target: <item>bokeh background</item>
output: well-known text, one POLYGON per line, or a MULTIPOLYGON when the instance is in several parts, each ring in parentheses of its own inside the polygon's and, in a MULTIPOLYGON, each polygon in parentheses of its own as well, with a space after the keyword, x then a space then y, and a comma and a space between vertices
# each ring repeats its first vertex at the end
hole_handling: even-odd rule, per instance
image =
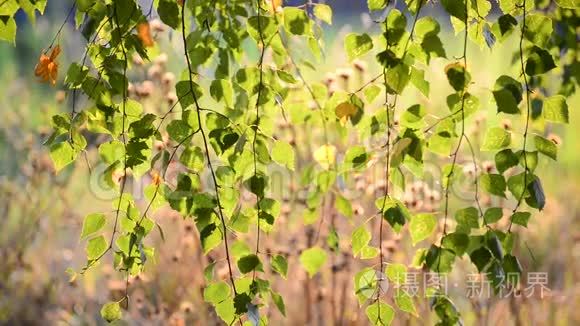
MULTIPOLYGON (((56 176, 46 149, 42 144, 50 131, 48 123, 52 114, 70 111, 70 102, 62 87, 62 80, 54 87, 35 81, 33 70, 40 53, 49 43, 64 20, 72 1, 49 0, 45 15, 37 19, 36 26, 32 26, 23 12, 18 15, 18 31, 16 46, 0 42, 0 325, 95 325, 104 323, 99 314, 100 305, 123 295, 125 284, 123 276, 112 269, 110 260, 72 280, 68 268, 77 271, 85 265, 84 245, 78 239, 83 218, 87 213, 109 209, 111 203, 91 190, 88 166, 81 160, 56 176)), ((558 162, 542 163, 538 168, 548 198, 545 210, 534 215, 527 230, 521 231, 519 255, 526 271, 548 272, 550 293, 543 298, 468 300, 459 295, 453 296, 467 325, 580 325, 580 267, 580 142, 578 130, 580 95, 568 99, 571 125, 550 130, 561 139, 558 162)), ((203 269, 208 262, 200 253, 195 226, 167 209, 154 217, 165 231, 166 240, 154 235, 152 241, 157 249, 155 262, 149 263, 143 276, 131 280, 131 304, 124 323, 133 324, 213 325, 219 323, 211 308, 202 302, 203 269)), ((338 288, 329 288, 329 271, 323 272, 315 282, 309 282, 296 259, 291 259, 290 279, 273 285, 285 297, 288 317, 284 319, 277 313, 272 312, 273 325, 303 325, 307 319, 314 325, 342 324, 347 325, 366 325, 366 318, 354 299, 351 281, 353 272, 366 263, 355 262, 336 273, 338 288), (328 300, 323 299, 332 294, 340 305, 333 318, 328 318, 328 300)), ((349 67, 342 50, 341 36, 348 32, 373 28, 364 1, 330 1, 334 9, 334 25, 326 29, 327 58, 317 72, 307 72, 306 79, 315 80, 326 73, 349 67)), ((490 100, 490 90, 496 77, 508 71, 515 72, 510 62, 516 43, 508 41, 491 50, 471 45, 469 51, 475 92, 482 98, 481 117, 489 123, 501 123, 490 100)), ((305 235, 313 229, 304 225, 300 216, 287 207, 287 234, 277 243, 278 236, 272 236, 265 245, 278 245, 291 252, 305 248, 305 235)), ((426 76, 431 83, 431 99, 421 99, 432 111, 445 106, 445 95, 450 93, 442 71, 448 60, 437 59, 432 63, 426 76)), ((65 71, 69 63, 81 57, 86 43, 72 22, 67 23, 58 40, 63 50, 60 60, 61 71, 65 71)), ((158 36, 165 42, 169 59, 164 69, 178 74, 183 68, 181 58, 171 48, 172 34, 166 33, 158 36)), ((409 263, 413 248, 392 235, 390 259, 409 263)), ((418 318, 397 317, 396 324, 422 325, 435 323, 425 302, 418 303, 421 314, 418 318)), ((448 59, 460 53, 461 42, 447 23, 443 37, 448 59)), ((436 4, 429 4, 423 14, 437 16, 439 21, 448 21, 436 4)), ((409 90, 401 100, 401 106, 415 102, 419 94, 409 90)), ((458 262, 457 273, 466 273, 468 262, 458 262)), ((367 79, 379 72, 370 63, 367 79)), ((94 149, 89 149, 87 160, 96 160, 94 149)))

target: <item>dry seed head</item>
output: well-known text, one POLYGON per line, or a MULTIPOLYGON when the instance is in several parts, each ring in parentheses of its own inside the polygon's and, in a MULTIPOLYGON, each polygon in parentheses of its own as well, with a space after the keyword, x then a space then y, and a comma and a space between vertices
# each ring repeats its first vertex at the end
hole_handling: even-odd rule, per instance
POLYGON ((173 92, 170 92, 165 95, 165 98, 168 104, 172 106, 173 105, 178 101, 177 95, 173 92))
POLYGON ((155 149, 158 151, 160 151, 164 149, 165 147, 165 143, 161 141, 157 140, 155 140, 154 143, 155 149))
POLYGON ((152 79, 153 80, 159 80, 161 77, 163 69, 161 65, 157 64, 155 64, 148 68, 147 74, 148 78, 152 79))
POLYGON ((491 173, 493 171, 494 167, 494 163, 491 161, 484 161, 483 163, 482 161, 482 166, 483 170, 487 173, 491 173))
POLYGON ((141 58, 139 54, 135 53, 134 52, 132 59, 133 63, 138 66, 142 66, 144 64, 144 60, 141 58))
POLYGON ((156 32, 161 32, 165 31, 165 25, 158 19, 154 19, 149 22, 149 24, 151 29, 156 32))
POLYGON ((358 191, 364 191, 366 188, 366 182, 363 180, 358 180, 355 185, 355 189, 358 191))
POLYGON ((468 175, 472 177, 475 175, 475 168, 473 164, 468 164, 463 167, 463 173, 468 175))
POLYGON ((547 139, 551 141, 555 144, 557 145, 561 145, 562 143, 562 139, 557 135, 552 133, 547 136, 547 139))
POLYGON ((132 96, 130 95, 134 94, 135 90, 135 85, 133 83, 129 82, 128 84, 127 91, 129 96, 132 96))
POLYGON ((362 73, 363 72, 367 69, 367 65, 366 62, 356 59, 353 63, 354 68, 358 71, 362 73))
POLYGON ((137 90, 138 95, 142 97, 146 97, 150 96, 153 92, 155 87, 153 82, 149 80, 144 80, 146 81, 143 81, 139 88, 138 92, 137 90))
POLYGON ((352 75, 353 73, 352 69, 348 68, 337 69, 337 75, 344 80, 348 80, 352 75))
POLYGON ((355 204, 353 210, 353 212, 356 216, 360 216, 364 215, 365 212, 364 207, 359 204, 355 204))
POLYGON ((168 58, 167 54, 163 53, 162 53, 154 59, 154 63, 163 66, 165 66, 168 60, 168 58))
POLYGON ((55 95, 55 99, 58 104, 62 104, 64 101, 66 97, 66 93, 62 90, 58 90, 55 95))
POLYGON ((383 243, 383 249, 384 247, 386 251, 387 249, 387 252, 392 254, 393 253, 395 252, 397 245, 395 241, 393 240, 384 240, 383 243))
POLYGON ((182 302, 180 306, 180 310, 184 312, 186 314, 190 314, 193 310, 193 306, 191 302, 185 301, 186 302, 182 302))
POLYGON ((161 81, 164 86, 168 86, 172 85, 175 80, 175 75, 171 72, 165 72, 162 77, 162 79, 161 81))
POLYGON ((325 76, 324 83, 325 83, 327 87, 332 84, 336 82, 336 75, 331 73, 327 73, 325 76))
POLYGON ((511 130, 512 126, 512 124, 511 120, 507 119, 503 119, 501 123, 501 127, 505 129, 506 130, 511 130))

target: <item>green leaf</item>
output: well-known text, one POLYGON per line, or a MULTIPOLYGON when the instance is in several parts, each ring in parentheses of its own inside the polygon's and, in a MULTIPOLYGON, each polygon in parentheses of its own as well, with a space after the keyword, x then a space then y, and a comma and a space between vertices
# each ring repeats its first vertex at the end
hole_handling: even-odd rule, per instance
POLYGON ((215 306, 216 314, 228 325, 232 324, 235 320, 236 316, 236 312, 233 299, 228 299, 224 301, 215 306))
POLYGON ((525 199, 527 204, 531 207, 541 210, 545 207, 545 195, 539 178, 535 177, 531 184, 528 185, 528 191, 530 192, 530 196, 525 199))
POLYGON ((432 245, 428 251, 425 257, 425 264, 431 271, 441 273, 447 273, 451 271, 455 260, 455 253, 450 250, 432 245))
POLYGON ((86 249, 87 259, 90 261, 98 258, 107 250, 108 246, 107 242, 104 236, 102 234, 101 236, 94 238, 90 239, 87 244, 86 249))
POLYGON ((106 321, 110 323, 121 319, 122 317, 122 313, 120 305, 118 302, 109 302, 105 304, 104 304, 100 311, 101 317, 106 321))
POLYGON ((204 290, 203 296, 205 301, 215 306, 220 303, 228 299, 231 293, 230 286, 226 282, 222 281, 215 283, 210 283, 204 290))
POLYGON ((286 30, 292 34, 296 35, 300 35, 311 34, 311 30, 310 21, 305 11, 301 9, 294 7, 284 7, 284 25, 286 30))
POLYGON ((364 33, 363 34, 349 33, 345 38, 345 50, 347 54, 349 61, 350 61, 365 54, 370 51, 373 47, 373 43, 371 38, 368 34, 364 33))
POLYGON ((381 92, 381 88, 379 86, 372 84, 374 85, 370 85, 363 90, 366 100, 370 103, 374 101, 380 93, 381 92))
POLYGON ((288 270, 288 264, 287 260, 284 256, 280 255, 275 255, 271 260, 271 266, 273 270, 279 274, 285 279, 286 279, 288 270))
POLYGON ((240 258, 237 263, 239 269, 241 273, 246 274, 255 270, 262 270, 261 263, 258 257, 254 254, 251 254, 240 258))
POLYGON ((274 35, 277 31, 278 27, 275 19, 271 17, 260 15, 262 16, 253 16, 247 19, 247 27, 249 35, 257 42, 261 42, 262 37, 266 41, 271 40, 274 35))
POLYGON ((201 172, 205 165, 205 155, 200 147, 196 146, 189 146, 184 149, 179 159, 179 160, 183 165, 196 172, 201 172))
POLYGON ((353 146, 348 149, 345 155, 344 161, 344 165, 346 169, 360 169, 365 167, 369 157, 364 146, 353 146))
POLYGON ((66 166, 71 163, 75 160, 77 154, 69 142, 65 141, 66 142, 57 143, 50 146, 50 156, 53 162, 55 170, 57 173, 61 170, 66 166))
POLYGON ((510 149, 505 149, 503 150, 498 152, 495 156, 495 161, 497 170, 501 173, 503 173, 508 169, 517 165, 519 162, 518 156, 510 149))
POLYGON ((201 230, 200 235, 200 239, 204 253, 208 254, 207 253, 218 246, 222 241, 222 237, 220 231, 214 223, 210 223, 201 230))
POLYGON ((15 41, 17 26, 15 21, 13 17, 4 16, 0 16, 0 40, 4 40, 9 42, 15 45, 15 41))
POLYGON ((328 247, 330 250, 335 252, 338 250, 339 242, 340 241, 338 233, 337 233, 335 228, 331 227, 329 231, 326 239, 326 243, 328 247))
POLYGON ((484 174, 480 176, 480 183, 482 186, 488 193, 505 198, 506 182, 504 177, 500 174, 484 174))
POLYGON ((425 78, 425 72, 422 70, 417 69, 414 67, 411 68, 411 73, 410 78, 411 82, 425 97, 429 97, 430 84, 429 83, 425 78))
POLYGON ((495 232, 491 231, 489 231, 485 234, 486 244, 487 248, 488 248, 496 259, 501 260, 503 257, 503 251, 501 243, 495 232))
POLYGON ((526 62, 525 69, 526 74, 532 76, 543 74, 557 67, 552 56, 547 50, 534 46, 531 50, 526 62))
POLYGON ((567 124, 569 121, 569 115, 568 108, 565 97, 561 95, 555 95, 544 99, 542 109, 542 113, 545 120, 557 123, 563 123, 567 124))
POLYGON ((540 14, 531 14, 526 16, 526 28, 524 32, 524 35, 529 41, 542 48, 546 48, 548 42, 553 32, 552 24, 552 20, 548 17, 544 15, 540 14))
POLYGON ((407 109, 406 111, 402 113, 400 118, 400 122, 402 126, 414 129, 418 129, 426 125, 423 119, 427 115, 427 111, 424 106, 419 104, 415 104, 407 109))
POLYGON ((442 4, 446 11, 454 17, 458 18, 461 22, 465 21, 466 17, 466 10, 465 1, 463 0, 442 0, 442 4))
POLYGON ((387 91, 390 93, 401 94, 411 78, 409 66, 403 63, 399 63, 399 64, 392 68, 387 70, 386 74, 387 84, 387 91))
POLYGON ((180 24, 179 9, 178 5, 176 1, 164 0, 159 0, 159 5, 158 3, 157 11, 162 22, 176 30, 180 24))
POLYGON ((499 150, 505 148, 509 146, 511 142, 511 134, 506 130, 502 128, 498 127, 493 127, 488 129, 485 135, 483 143, 481 149, 483 151, 490 151, 499 150))
POLYGON ((212 262, 205 267, 203 272, 205 281, 208 282, 210 282, 213 278, 216 262, 212 262))
POLYGON ((187 122, 183 120, 172 120, 167 126, 167 132, 170 138, 179 143, 186 140, 193 132, 193 130, 187 122))
POLYGON ((210 94, 213 99, 219 102, 221 101, 229 108, 233 108, 234 105, 233 100, 233 88, 231 82, 228 80, 221 79, 217 79, 212 81, 210 88, 210 94))
POLYGON ((478 217, 479 219, 478 210, 474 207, 468 207, 463 209, 458 210, 455 214, 455 218, 458 224, 458 228, 460 227, 467 232, 472 228, 478 228, 479 226, 478 217))
POLYGON ((370 298, 375 292, 377 288, 377 271, 369 267, 367 267, 357 272, 354 276, 354 293, 357 297, 358 301, 361 305, 370 298))
POLYGON ((502 208, 498 207, 490 207, 485 211, 484 216, 484 220, 486 224, 489 224, 494 223, 500 220, 503 216, 503 212, 502 208))
POLYGON ((455 253, 455 255, 459 257, 463 255, 467 249, 469 245, 469 237, 466 233, 453 232, 455 233, 450 233, 446 235, 442 238, 441 247, 451 250, 455 253))
POLYGON ((233 301, 236 315, 240 315, 244 314, 248 312, 248 308, 251 304, 251 300, 250 296, 246 293, 240 293, 235 296, 233 301))
POLYGON ((470 258, 471 260, 477 268, 480 273, 483 272, 492 260, 492 256, 490 252, 487 248, 483 247, 480 247, 480 248, 474 251, 470 254, 470 258))
POLYGON ((543 137, 536 135, 535 134, 534 139, 535 145, 537 150, 541 153, 549 157, 554 160, 557 160, 557 156, 558 150, 557 146, 551 141, 543 137))
POLYGON ((580 8, 580 1, 576 0, 555 0, 555 1, 558 5, 559 6, 563 8, 573 9, 577 9, 580 8))
POLYGON ((353 214, 353 209, 350 201, 341 195, 337 193, 335 202, 335 206, 338 212, 348 218, 351 218, 353 214))
MULTIPOLYGON (((176 94, 182 109, 185 114, 191 105, 194 105, 195 101, 194 96, 191 92, 192 88, 195 95, 198 100, 202 97, 203 93, 201 87, 194 82, 190 82, 189 80, 184 80, 177 82, 175 86, 176 94)), ((188 111, 192 113, 192 116, 195 116, 195 111, 188 111)), ((196 127, 195 125, 191 124, 192 127, 196 127)))
POLYGON ((332 17, 333 13, 331 7, 325 4, 316 4, 314 5, 314 9, 313 11, 315 16, 319 19, 325 22, 330 25, 332 25, 332 17))
POLYGON ((97 232, 105 225, 106 221, 105 215, 100 213, 94 213, 87 215, 84 219, 80 239, 83 239, 97 232))
POLYGON ((271 291, 271 296, 274 303, 280 312, 285 318, 286 316, 286 310, 284 301, 281 295, 273 291, 271 291))
POLYGON ((272 148, 271 155, 273 160, 277 163, 288 168, 289 170, 294 171, 295 167, 295 152, 293 147, 288 143, 284 141, 279 140, 274 143, 272 148))
POLYGON ((361 225, 360 227, 356 228, 353 232, 351 236, 351 244, 353 252, 353 257, 357 257, 368 244, 372 238, 370 233, 365 227, 365 225, 361 225))
POLYGON ((533 177, 529 173, 526 177, 525 172, 509 177, 507 181, 507 185, 509 190, 517 200, 523 195, 525 197, 529 196, 529 192, 527 189, 528 185, 533 181, 533 177), (524 186, 524 178, 526 183, 524 186))
POLYGON ((394 283, 400 285, 405 284, 406 280, 407 267, 405 265, 401 264, 392 263, 387 265, 385 269, 385 273, 389 280, 394 283))
POLYGON ((496 80, 493 93, 494 98, 498 108, 498 112, 502 112, 508 114, 516 114, 520 113, 518 106, 522 99, 522 92, 523 92, 521 84, 516 80, 506 75, 502 75, 496 80))
POLYGON ((466 70, 464 66, 460 63, 453 63, 445 66, 445 72, 447 76, 449 83, 453 88, 455 90, 459 92, 464 90, 469 84, 471 80, 471 76, 466 70))
POLYGON ((319 247, 313 247, 303 251, 300 256, 299 259, 303 267, 308 273, 311 278, 317 273, 327 260, 327 255, 325 251, 319 247))
POLYGON ((371 324, 375 326, 386 326, 391 325, 395 315, 394 309, 389 305, 381 301, 377 301, 366 308, 365 312, 371 324))
POLYGON ((388 4, 388 0, 368 0, 367 2, 369 11, 380 10, 384 9, 387 5, 388 4))
POLYGON ((426 213, 421 213, 423 214, 418 214, 412 217, 410 223, 409 228, 413 245, 427 238, 432 234, 436 227, 437 221, 434 215, 426 213))
POLYGON ((400 232, 402 227, 405 225, 406 221, 411 219, 411 215, 408 209, 403 203, 396 199, 391 198, 379 197, 375 202, 376 207, 383 212, 383 218, 385 218, 393 228, 396 233, 400 232))
POLYGON ((411 314, 417 317, 417 313, 412 297, 404 291, 400 291, 396 291, 394 298, 396 304, 400 310, 411 314))
POLYGON ((521 265, 519 261, 514 255, 506 254, 503 258, 502 266, 504 270, 507 275, 507 281, 514 285, 518 283, 521 274, 523 270, 521 265))
POLYGON ((517 212, 513 214, 512 215, 510 218, 513 223, 516 224, 526 227, 527 227, 529 220, 531 217, 531 213, 527 212, 517 212))

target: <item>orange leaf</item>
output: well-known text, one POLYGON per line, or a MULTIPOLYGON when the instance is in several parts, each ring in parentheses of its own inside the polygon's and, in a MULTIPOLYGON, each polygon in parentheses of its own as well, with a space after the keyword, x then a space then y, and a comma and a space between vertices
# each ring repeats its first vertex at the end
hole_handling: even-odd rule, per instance
POLYGON ((151 35, 150 26, 148 22, 143 22, 138 24, 137 29, 138 37, 141 41, 144 47, 151 47, 155 44, 151 35))
POLYGON ((59 45, 56 45, 52 50, 49 57, 46 53, 42 53, 36 66, 34 72, 36 77, 40 77, 41 82, 49 82, 53 85, 55 85, 58 74, 58 64, 56 60, 61 51, 59 45))

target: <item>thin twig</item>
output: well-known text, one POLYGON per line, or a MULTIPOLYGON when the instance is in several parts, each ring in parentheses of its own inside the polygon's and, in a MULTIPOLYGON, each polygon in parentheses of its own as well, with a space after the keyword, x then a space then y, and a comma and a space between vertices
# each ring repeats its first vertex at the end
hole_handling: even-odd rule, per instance
POLYGON ((238 294, 235 284, 233 275, 233 271, 231 263, 227 233, 227 228, 221 204, 219 192, 219 186, 212 163, 207 139, 203 126, 201 116, 201 108, 199 104, 197 96, 193 88, 193 78, 192 80, 193 71, 188 51, 185 21, 185 14, 186 0, 184 0, 181 9, 181 19, 182 37, 184 49, 184 55, 187 63, 190 91, 192 95, 196 109, 198 123, 204 146, 208 167, 211 173, 213 183, 214 183, 215 194, 217 203, 219 216, 222 226, 224 242, 229 278, 231 285, 235 295, 238 294))
MULTIPOLYGON (((525 86, 524 90, 526 94, 526 119, 524 132, 523 137, 522 153, 524 160, 524 170, 523 187, 522 192, 519 197, 517 203, 512 212, 512 213, 516 213, 520 206, 524 198, 525 193, 527 188, 527 176, 529 171, 527 157, 526 148, 528 131, 529 127, 530 113, 531 109, 529 93, 530 91, 524 65, 524 59, 523 46, 524 36, 526 28, 526 0, 523 0, 523 16, 521 32, 519 46, 519 52, 521 68, 525 86)), ((511 233, 511 229, 513 224, 513 220, 511 217, 508 228, 508 233, 511 233)))

